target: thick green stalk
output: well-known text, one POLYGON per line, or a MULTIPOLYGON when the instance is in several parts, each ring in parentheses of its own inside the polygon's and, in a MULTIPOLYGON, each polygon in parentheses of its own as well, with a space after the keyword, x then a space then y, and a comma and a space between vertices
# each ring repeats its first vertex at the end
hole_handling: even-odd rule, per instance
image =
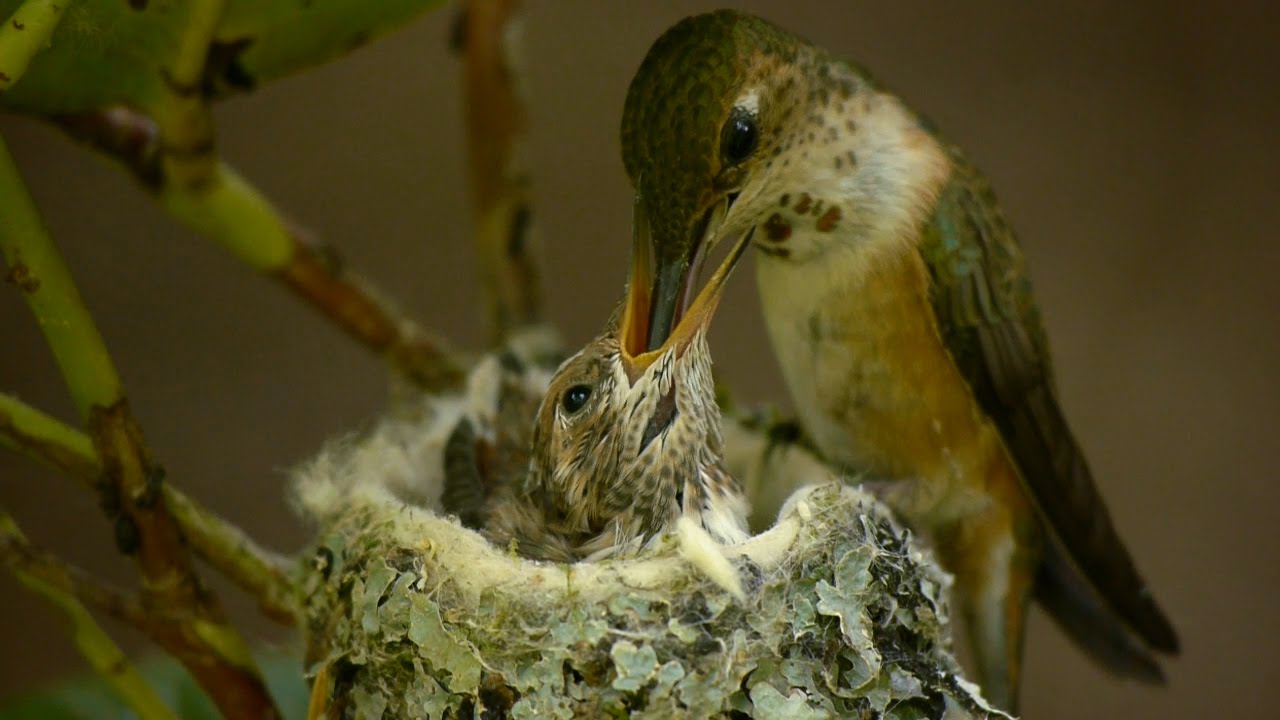
POLYGON ((270 203, 250 184, 224 163, 218 163, 206 184, 193 188, 177 183, 168 183, 162 188, 160 198, 165 209, 186 226, 224 246, 243 262, 260 271, 278 270, 286 266, 293 253, 294 242, 288 229, 270 203))
POLYGON ((122 395, 121 384, 102 338, 85 306, 65 264, 56 249, 4 142, 0 137, 0 247, 8 269, 6 278, 21 290, 48 343, 82 418, 87 422, 94 407, 108 407, 118 402, 122 395))
POLYGON ((207 54, 217 27, 222 18, 227 0, 187 0, 186 6, 188 17, 177 45, 177 51, 167 69, 171 82, 185 88, 190 87, 197 89, 205 70, 207 54))
MULTIPOLYGON (((169 720, 176 717, 112 639, 96 622, 89 611, 71 592, 28 571, 16 559, 9 564, 14 576, 29 590, 41 596, 65 615, 73 641, 84 658, 141 720, 169 720)), ((0 510, 0 546, 25 545, 26 539, 11 516, 0 510)))
POLYGON ((187 14, 186 22, 181 30, 175 54, 164 69, 167 90, 149 110, 161 133, 161 162, 164 173, 170 183, 186 188, 198 187, 210 181, 217 164, 214 133, 214 122, 204 96, 203 87, 206 60, 217 25, 222 16, 226 0, 189 0, 185 3, 187 14))
POLYGON ((25 73, 33 57, 47 46, 67 7, 73 0, 25 0, 0 28, 0 92, 4 92, 17 83, 25 73))

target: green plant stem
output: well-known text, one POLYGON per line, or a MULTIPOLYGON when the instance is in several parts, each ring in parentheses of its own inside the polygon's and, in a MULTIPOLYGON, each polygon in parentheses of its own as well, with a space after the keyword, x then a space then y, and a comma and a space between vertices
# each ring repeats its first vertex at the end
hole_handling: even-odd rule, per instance
POLYGON ((361 343, 380 354, 419 387, 434 391, 458 386, 464 377, 461 366, 442 339, 420 329, 416 324, 397 314, 371 286, 343 271, 336 256, 306 241, 304 232, 287 222, 260 192, 228 166, 219 162, 206 183, 193 187, 163 181, 158 193, 163 206, 178 222, 219 243, 252 268, 271 275, 361 343))
POLYGON ((169 487, 165 498, 171 511, 199 556, 247 592, 257 601, 262 612, 272 619, 286 625, 296 624, 298 612, 294 602, 292 584, 288 575, 286 559, 259 546, 239 528, 169 487))
POLYGON ((227 248, 242 262, 273 278, 360 343, 383 356, 398 371, 420 389, 437 392, 458 387, 464 378, 463 362, 442 338, 422 329, 381 298, 383 293, 344 269, 335 252, 310 240, 305 231, 289 221, 251 184, 224 163, 216 163, 207 181, 194 187, 168 182, 161 164, 159 132, 153 121, 134 110, 114 108, 91 113, 57 118, 56 123, 71 136, 120 163, 182 224, 227 248))
POLYGON ((174 218, 198 233, 218 242, 239 259, 259 271, 272 271, 286 266, 294 252, 294 241, 288 228, 268 201, 250 184, 229 167, 219 162, 206 184, 194 189, 167 182, 160 194, 161 204, 174 218))
MULTIPOLYGON (((26 568, 17 559, 20 555, 7 551, 6 556, 14 559, 9 566, 15 576, 27 589, 40 596, 63 613, 67 620, 73 641, 84 658, 141 720, 168 720, 176 717, 112 639, 97 623, 87 608, 63 585, 52 583, 26 568)), ((27 540, 10 515, 0 511, 0 542, 6 549, 25 546, 27 540)))
POLYGON ((0 248, 8 268, 7 279, 21 290, 44 335, 64 378, 81 417, 87 421, 94 407, 114 405, 122 395, 120 380, 108 354, 105 344, 85 306, 65 264, 55 248, 31 197, 21 178, 4 141, 0 139, 0 248))
POLYGON ((83 433, 49 416, 8 394, 0 393, 0 444, 45 464, 70 476, 81 480, 92 490, 101 474, 101 464, 91 439, 83 433))
MULTIPOLYGON (((163 206, 182 223, 221 244, 253 268, 271 274, 353 336, 383 355, 416 384, 435 391, 460 384, 463 374, 440 341, 398 317, 362 282, 341 272, 334 260, 301 239, 302 234, 288 224, 252 185, 219 160, 215 145, 215 128, 203 90, 205 66, 210 45, 227 0, 192 0, 175 56, 165 70, 168 90, 148 109, 156 131, 153 145, 126 145, 123 160, 158 196, 163 206)), ((97 147, 109 149, 121 136, 93 127, 97 147)), ((128 123, 123 139, 137 140, 137 123, 128 123)))
MULTIPOLYGON (((284 624, 294 624, 296 617, 286 560, 256 544, 239 529, 170 485, 164 484, 165 502, 196 554, 255 598, 264 614, 284 624)), ((0 444, 80 480, 91 489, 102 475, 102 464, 89 437, 9 395, 0 392, 0 444)))
POLYGON ((214 122, 203 92, 203 76, 209 48, 226 4, 225 0, 187 0, 187 21, 181 30, 175 54, 164 71, 168 91, 149 110, 160 131, 161 143, 161 164, 168 183, 185 188, 195 188, 209 182, 218 163, 214 145, 214 122))
POLYGON ((168 68, 171 83, 183 88, 197 87, 202 78, 205 68, 208 50, 226 5, 226 0, 187 0, 188 20, 182 31, 177 47, 177 51, 168 68))
POLYGON ((0 30, 0 92, 4 92, 18 82, 25 73, 32 59, 47 46, 67 7, 73 0, 25 0, 4 23, 0 30))
POLYGON ((46 337, 92 439, 103 468, 96 486, 121 551, 136 557, 149 605, 188 613, 185 620, 165 623, 151 635, 184 664, 225 715, 236 717, 280 717, 245 642, 233 626, 228 623, 216 598, 195 574, 187 542, 168 509, 163 494, 162 471, 151 458, 104 343, 46 229, 4 143, 0 140, 0 244, 8 269, 7 277, 22 291, 46 337))

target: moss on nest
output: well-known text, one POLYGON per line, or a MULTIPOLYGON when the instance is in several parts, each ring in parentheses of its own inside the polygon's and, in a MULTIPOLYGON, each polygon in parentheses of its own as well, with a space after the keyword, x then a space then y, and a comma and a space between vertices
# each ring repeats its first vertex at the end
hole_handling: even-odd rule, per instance
MULTIPOLYGON (((652 552, 631 560, 560 565, 523 560, 431 508, 443 471, 439 446, 462 418, 484 423, 500 367, 487 360, 478 366, 469 389, 462 397, 432 401, 426 411, 386 420, 363 439, 330 449, 299 475, 301 508, 318 524, 318 540, 301 572, 310 671, 324 671, 335 717, 677 718, 997 717, 960 676, 950 650, 944 590, 948 580, 867 494, 830 482, 794 492, 771 528, 739 546, 718 546, 696 533, 675 533, 652 552)), ((726 438, 756 439, 762 437, 740 427, 726 438)), ((537 393, 544 376, 530 377, 528 391, 537 393)))

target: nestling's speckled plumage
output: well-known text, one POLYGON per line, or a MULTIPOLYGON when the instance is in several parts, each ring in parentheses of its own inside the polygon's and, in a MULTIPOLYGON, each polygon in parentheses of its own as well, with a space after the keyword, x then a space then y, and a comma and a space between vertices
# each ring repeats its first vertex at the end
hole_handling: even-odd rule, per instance
POLYGON ((981 173, 914 112, 861 70, 760 19, 731 10, 684 19, 655 42, 630 85, 622 124, 623 159, 638 196, 636 225, 650 235, 656 263, 649 345, 658 345, 681 306, 679 297, 714 242, 754 229, 759 287, 770 337, 804 428, 828 461, 887 479, 884 497, 906 521, 932 536, 956 583, 980 675, 987 694, 1004 707, 1016 708, 1026 604, 1032 593, 1087 652, 1118 673, 1156 683, 1163 678, 1151 651, 1177 652, 1176 633, 1151 596, 1115 529, 1056 399, 1048 346, 1019 247, 981 173))
POLYGON ((690 516, 721 543, 745 540, 747 506, 738 483, 723 467, 719 409, 715 402, 710 353, 702 330, 686 348, 670 348, 632 382, 625 371, 616 332, 608 332, 587 345, 559 368, 539 409, 533 433, 532 458, 527 476, 497 494, 488 512, 484 531, 496 544, 514 542, 519 554, 562 562, 632 553, 673 526, 680 516, 690 516), (568 412, 563 401, 566 391, 579 386, 591 389, 588 401, 578 412, 568 412))

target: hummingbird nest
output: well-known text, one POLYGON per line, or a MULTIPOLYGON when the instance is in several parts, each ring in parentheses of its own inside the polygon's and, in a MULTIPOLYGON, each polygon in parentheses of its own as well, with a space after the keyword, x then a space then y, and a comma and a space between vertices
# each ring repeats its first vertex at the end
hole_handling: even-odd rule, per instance
POLYGON ((546 341, 528 337, 520 350, 478 362, 464 390, 454 395, 401 401, 391 414, 362 436, 333 444, 298 473, 295 498, 303 514, 317 526, 316 542, 299 569, 309 672, 326 678, 330 717, 359 718, 876 718, 1000 717, 961 676, 950 647, 945 575, 870 495, 838 482, 812 455, 761 430, 757 421, 725 419, 729 468, 742 480, 756 505, 755 519, 777 513, 767 529, 737 546, 719 546, 694 525, 684 525, 637 558, 568 565, 531 561, 495 545, 441 510, 447 439, 464 419, 480 433, 496 433, 501 379, 516 372, 518 390, 540 398, 554 369, 538 359, 546 341))

